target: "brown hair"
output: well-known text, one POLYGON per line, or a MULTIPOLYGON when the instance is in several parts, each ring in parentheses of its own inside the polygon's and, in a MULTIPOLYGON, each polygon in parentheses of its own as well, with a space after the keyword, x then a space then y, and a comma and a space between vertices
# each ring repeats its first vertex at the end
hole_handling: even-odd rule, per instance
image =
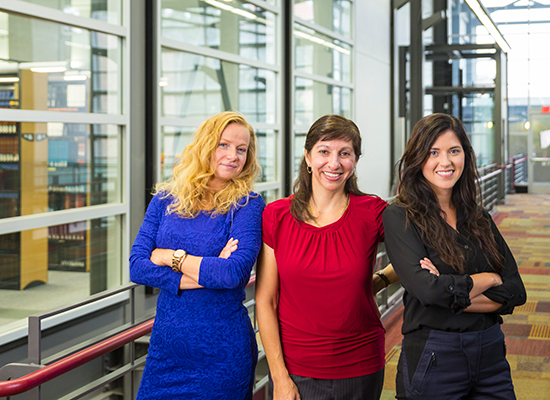
MULTIPOLYGON (((307 134, 304 148, 309 154, 317 142, 321 141, 340 140, 351 141, 357 161, 361 154, 361 138, 359 130, 354 122, 346 118, 339 115, 325 115, 313 123, 307 134)), ((293 216, 298 220, 303 222, 314 219, 310 212, 308 207, 312 194, 312 176, 307 171, 307 164, 304 156, 301 161, 298 176, 293 185, 294 196, 291 202, 290 209, 293 216)), ((359 190, 355 171, 346 181, 344 189, 346 194, 352 194, 361 196, 366 194, 359 190)))
POLYGON ((504 259, 492 233, 490 221, 483 212, 475 154, 461 120, 449 115, 436 113, 422 118, 414 127, 404 153, 399 163, 399 178, 397 203, 406 210, 407 220, 415 223, 419 228, 424 238, 437 252, 442 261, 453 267, 457 271, 464 272, 464 254, 456 241, 456 233, 444 220, 437 196, 422 173, 422 168, 427 160, 434 142, 444 133, 450 130, 454 133, 460 142, 464 152, 465 160, 462 174, 454 186, 452 192, 451 201, 456 209, 457 219, 457 229, 463 229, 469 233, 472 239, 480 243, 482 248, 490 255, 486 259, 495 271, 500 271, 504 266, 504 259))

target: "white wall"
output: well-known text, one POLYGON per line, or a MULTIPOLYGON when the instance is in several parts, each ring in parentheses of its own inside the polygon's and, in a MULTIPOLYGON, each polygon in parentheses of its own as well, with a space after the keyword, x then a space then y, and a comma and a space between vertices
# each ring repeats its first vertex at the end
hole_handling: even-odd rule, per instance
POLYGON ((365 192, 378 195, 383 198, 390 197, 390 175, 391 171, 390 158, 390 78, 391 74, 390 57, 390 22, 391 2, 386 0, 355 1, 355 58, 354 62, 355 98, 354 120, 360 129, 363 140, 363 155, 357 167, 360 188, 365 192))

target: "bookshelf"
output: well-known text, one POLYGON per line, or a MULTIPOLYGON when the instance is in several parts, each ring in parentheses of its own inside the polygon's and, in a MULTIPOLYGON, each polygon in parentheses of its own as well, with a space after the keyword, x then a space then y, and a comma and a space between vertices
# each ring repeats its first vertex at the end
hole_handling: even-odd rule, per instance
MULTIPOLYGON (((19 123, 11 121, 0 121, 0 218, 16 217, 20 215, 20 146, 19 123)), ((0 288, 15 289, 20 289, 20 254, 19 250, 20 238, 20 233, 0 235, 0 288)), ((11 79, 15 82, 0 81, 0 108, 19 108, 19 101, 20 97, 18 77, 15 73, 10 75, 2 74, 3 78, 11 79)))
MULTIPOLYGON (((53 133, 46 122, 18 122, 0 121, 0 219, 84 207, 91 204, 91 183, 90 124, 58 124, 53 133)), ((91 220, 29 230, 0 236, 0 289, 22 290, 48 281, 48 270, 88 272, 92 269, 97 270, 98 266, 91 266, 92 247, 91 220)), ((89 100, 89 82, 67 84, 62 78, 21 69, 13 78, 13 82, 0 82, 0 108, 19 108, 31 110, 78 111, 86 112, 89 100), (70 92, 79 94, 78 98, 71 97, 70 92), (83 100, 82 93, 88 93, 83 100)))

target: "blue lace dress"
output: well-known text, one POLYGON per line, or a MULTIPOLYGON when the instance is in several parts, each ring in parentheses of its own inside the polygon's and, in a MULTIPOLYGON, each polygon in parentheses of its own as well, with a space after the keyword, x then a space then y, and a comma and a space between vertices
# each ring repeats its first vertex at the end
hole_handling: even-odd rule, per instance
POLYGON ((133 282, 161 289, 157 301, 157 311, 151 337, 149 351, 138 393, 137 399, 227 399, 235 400, 252 399, 252 390, 257 359, 257 346, 253 329, 246 308, 241 304, 245 298, 245 288, 261 245, 261 217, 265 204, 260 196, 253 194, 257 197, 244 198, 226 214, 213 216, 203 213, 192 219, 181 218, 175 213, 167 214, 166 210, 172 198, 161 199, 158 194, 152 199, 131 251, 130 262, 130 277, 133 282), (179 290, 180 275, 167 266, 157 266, 150 261, 151 252, 156 248, 185 249, 190 254, 204 257, 201 263, 199 281, 203 289, 179 290), (217 258, 230 236, 239 240, 238 249, 227 259, 217 258))

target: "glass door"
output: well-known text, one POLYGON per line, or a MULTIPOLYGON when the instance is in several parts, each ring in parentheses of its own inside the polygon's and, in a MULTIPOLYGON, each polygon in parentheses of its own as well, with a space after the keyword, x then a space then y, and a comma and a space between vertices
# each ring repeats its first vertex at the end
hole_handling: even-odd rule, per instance
POLYGON ((528 175, 529 193, 545 193, 550 194, 550 114, 546 114, 531 112, 529 118, 530 123, 529 136, 529 164, 528 175))

